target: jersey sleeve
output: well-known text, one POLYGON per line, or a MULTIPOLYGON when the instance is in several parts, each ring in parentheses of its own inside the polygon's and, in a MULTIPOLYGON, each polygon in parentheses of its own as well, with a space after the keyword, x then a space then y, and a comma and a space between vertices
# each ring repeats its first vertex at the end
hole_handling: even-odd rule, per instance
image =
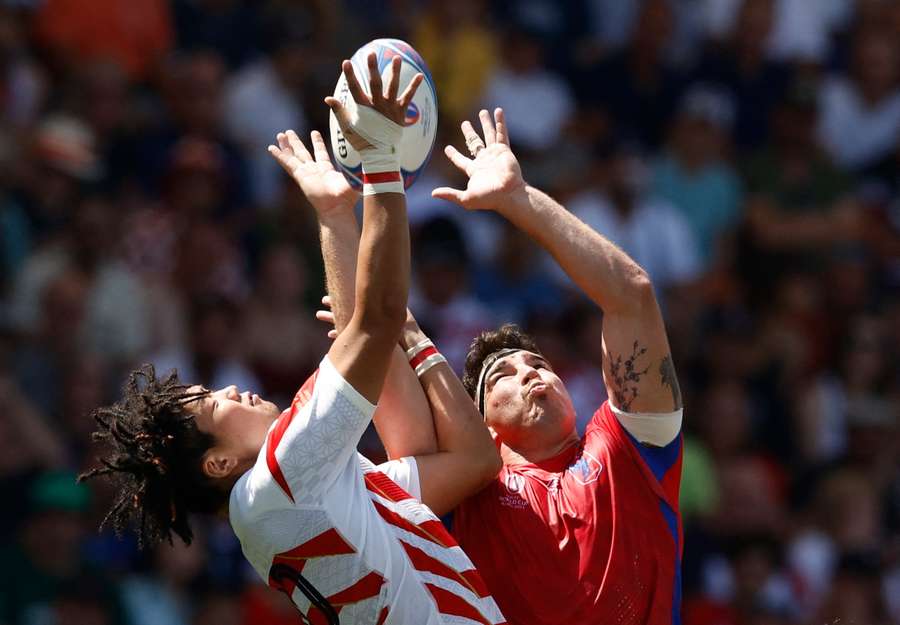
POLYGON ((286 496, 295 503, 317 499, 349 464, 356 461, 356 447, 375 410, 375 406, 367 400, 342 377, 326 357, 321 362, 309 400, 304 404, 296 402, 290 411, 285 413, 270 431, 266 439, 265 457, 268 471, 286 496))
POLYGON ((595 444, 609 445, 612 452, 619 450, 632 458, 641 466, 650 486, 673 510, 677 510, 680 486, 683 445, 681 431, 682 410, 659 415, 626 413, 618 410, 607 400, 596 412, 586 432, 587 439, 595 444), (651 421, 658 418, 663 420, 658 422, 651 421))
POLYGON ((415 457, 409 456, 386 462, 381 464, 376 467, 377 470, 383 473, 399 486, 407 493, 421 502, 421 490, 417 463, 415 457))

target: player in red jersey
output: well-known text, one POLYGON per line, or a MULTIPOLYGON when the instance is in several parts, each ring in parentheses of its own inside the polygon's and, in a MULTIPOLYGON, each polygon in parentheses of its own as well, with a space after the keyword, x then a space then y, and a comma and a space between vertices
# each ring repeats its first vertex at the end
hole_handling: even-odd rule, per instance
MULTIPOLYGON (((503 624, 504 620, 473 565, 422 500, 440 512, 482 484, 499 469, 499 459, 474 407, 464 417, 470 426, 455 428, 449 449, 412 458, 398 458, 377 467, 355 452, 357 443, 372 416, 395 358, 404 324, 409 276, 408 224, 397 152, 404 114, 422 75, 398 98, 399 59, 395 60, 383 87, 374 54, 369 57, 370 97, 362 91, 347 60, 343 66, 350 92, 360 107, 352 118, 335 98, 327 98, 349 142, 360 152, 363 164, 364 223, 359 248, 355 306, 321 365, 283 412, 249 392, 240 393, 233 386, 215 391, 179 383, 175 374, 159 381, 150 368, 132 375, 121 402, 94 412, 101 429, 95 437, 110 444, 111 450, 87 476, 110 475, 119 481, 119 496, 107 517, 118 530, 134 522, 144 543, 178 536, 190 543, 192 511, 226 514, 246 556, 262 579, 291 598, 306 623, 438 625, 445 623, 503 624)), ((293 176, 315 206, 321 198, 313 191, 332 168, 320 136, 313 135, 314 157, 293 132, 281 133, 270 151, 293 176)), ((442 404, 459 406, 466 394, 436 353, 418 351, 421 378, 442 423, 456 418, 440 410, 442 404)), ((407 374, 410 366, 402 356, 400 363, 407 374)))
POLYGON ((508 621, 515 625, 667 625, 679 622, 682 537, 678 506, 682 450, 681 434, 682 401, 659 306, 646 272, 611 242, 589 228, 552 199, 526 183, 510 146, 502 110, 496 109, 493 120, 487 111, 480 112, 483 140, 467 121, 461 126, 472 159, 447 146, 446 156, 469 177, 466 190, 438 188, 432 194, 471 209, 496 211, 550 252, 566 273, 603 312, 602 354, 604 380, 610 399, 597 409, 583 437, 576 435, 574 407, 564 385, 532 340, 512 325, 477 336, 467 357, 464 382, 500 447, 504 466, 494 483, 458 507, 453 520, 456 538, 478 567, 508 621))

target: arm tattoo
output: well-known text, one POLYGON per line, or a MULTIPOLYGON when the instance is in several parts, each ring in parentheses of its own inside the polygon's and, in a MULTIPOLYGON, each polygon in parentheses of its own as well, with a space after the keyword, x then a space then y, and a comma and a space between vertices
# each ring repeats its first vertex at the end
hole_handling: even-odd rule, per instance
POLYGON ((661 381, 664 386, 668 386, 671 390, 674 406, 673 410, 678 410, 683 406, 680 388, 671 355, 667 355, 662 361, 659 368, 659 372, 661 376, 661 381))
POLYGON ((623 411, 628 412, 633 401, 638 395, 638 384, 642 376, 649 371, 649 365, 642 370, 636 369, 636 360, 647 352, 647 348, 639 346, 638 340, 633 343, 633 350, 631 355, 623 361, 622 354, 614 358, 610 354, 610 374, 613 397, 618 408, 623 411))

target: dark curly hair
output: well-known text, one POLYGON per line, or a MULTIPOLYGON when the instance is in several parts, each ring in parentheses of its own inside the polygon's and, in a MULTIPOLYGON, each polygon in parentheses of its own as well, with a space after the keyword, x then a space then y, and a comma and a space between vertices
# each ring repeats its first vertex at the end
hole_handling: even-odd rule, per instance
POLYGON ((92 439, 107 446, 107 454, 98 458, 101 465, 79 475, 79 481, 106 475, 117 485, 117 497, 99 528, 111 524, 118 536, 127 527, 135 527, 140 548, 151 547, 166 539, 171 545, 173 532, 189 545, 193 537, 189 521, 189 513, 214 513, 227 502, 228 490, 201 471, 202 456, 214 445, 213 435, 201 431, 185 405, 207 395, 208 391, 188 392, 189 386, 179 382, 175 370, 161 379, 157 379, 153 365, 146 365, 131 373, 124 387, 122 399, 113 405, 96 409, 92 414, 99 427, 92 439))
POLYGON ((462 382, 469 395, 474 399, 483 362, 492 354, 503 349, 522 349, 534 352, 539 354, 540 352, 533 338, 524 332, 516 324, 505 324, 496 330, 481 332, 472 342, 466 358, 462 382))

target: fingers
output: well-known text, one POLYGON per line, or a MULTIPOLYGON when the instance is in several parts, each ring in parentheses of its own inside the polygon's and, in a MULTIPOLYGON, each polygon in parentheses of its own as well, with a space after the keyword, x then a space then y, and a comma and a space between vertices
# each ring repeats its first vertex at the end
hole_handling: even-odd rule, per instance
POLYGON ((314 153, 315 161, 319 163, 324 163, 331 164, 331 160, 326 145, 322 136, 317 130, 311 131, 311 142, 314 153))
POLYGON ((325 103, 329 106, 334 113, 341 129, 344 131, 350 126, 350 121, 348 112, 341 102, 336 98, 329 96, 324 99, 325 103))
POLYGON ((461 190, 455 189, 448 187, 440 187, 433 190, 431 194, 433 198, 450 201, 460 205, 464 205, 465 199, 465 192, 461 190))
POLYGON ((494 110, 494 114, 496 125, 496 138, 497 142, 510 146, 508 130, 503 109, 498 107, 494 110))
POLYGON ((479 119, 480 119, 484 137, 484 141, 486 146, 492 145, 496 140, 496 135, 493 122, 487 110, 483 109, 479 113, 479 119))
POLYGON ((333 313, 329 310, 318 310, 315 314, 316 319, 334 325, 334 317, 333 313))
POLYGON ((279 148, 283 151, 287 151, 290 150, 290 145, 286 133, 282 132, 278 132, 276 136, 276 140, 279 148))
POLYGON ((400 104, 403 110, 405 111, 415 94, 419 86, 424 81, 424 75, 421 73, 417 73, 400 97, 400 104))
POLYGON ((387 97, 388 101, 393 102, 396 100, 399 89, 401 62, 400 57, 394 57, 389 67, 389 75, 390 79, 388 85, 387 97))
POLYGON ((295 131, 289 128, 284 134, 290 147, 295 155, 298 157, 301 162, 307 162, 313 159, 306 147, 297 135, 295 131))
POLYGON ((327 333, 328 338, 333 340, 337 338, 338 334, 337 330, 332 329, 327 333))
POLYGON ((373 105, 383 100, 384 98, 383 85, 380 73, 378 67, 376 54, 373 52, 368 55, 367 59, 370 81, 369 79, 371 98, 373 105))
POLYGON ((473 161, 460 153, 455 147, 448 145, 444 150, 446 155, 452 163, 465 173, 468 175, 470 166, 471 166, 473 161))
POLYGON ((471 123, 467 119, 461 123, 461 128, 467 148, 472 156, 476 157, 479 151, 486 147, 485 143, 477 133, 471 123))
POLYGON ((332 301, 330 295, 325 294, 321 299, 321 303, 330 309, 332 305, 332 301))
POLYGON ((351 62, 348 60, 344 60, 342 64, 342 70, 352 97, 359 104, 369 105, 371 102, 370 98, 364 92, 358 81, 351 62))

